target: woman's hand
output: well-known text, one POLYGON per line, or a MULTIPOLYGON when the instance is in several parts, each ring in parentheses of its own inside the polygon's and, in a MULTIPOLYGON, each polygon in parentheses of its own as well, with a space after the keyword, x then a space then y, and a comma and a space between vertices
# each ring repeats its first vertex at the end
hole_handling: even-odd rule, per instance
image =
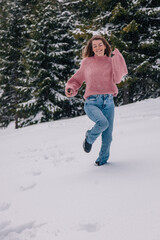
POLYGON ((73 93, 73 90, 69 88, 69 89, 66 90, 65 93, 67 97, 72 97, 73 93))

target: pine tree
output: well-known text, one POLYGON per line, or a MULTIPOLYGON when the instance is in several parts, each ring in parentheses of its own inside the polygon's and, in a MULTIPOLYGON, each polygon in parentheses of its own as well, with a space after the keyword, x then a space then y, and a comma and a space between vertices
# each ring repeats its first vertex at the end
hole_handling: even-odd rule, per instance
MULTIPOLYGON (((149 97, 155 97, 160 96, 160 80, 159 76, 160 72, 160 65, 158 62, 160 55, 158 50, 160 45, 159 44, 160 40, 158 31, 160 23, 159 16, 160 12, 159 8, 158 1, 152 0, 138 0, 131 8, 131 13, 134 14, 134 18, 137 25, 139 38, 132 51, 132 55, 135 56, 134 66, 131 74, 132 80, 130 84, 130 101, 135 101, 148 98, 149 97)), ((125 39, 130 34, 126 33, 125 39)), ((128 26, 128 30, 131 28, 128 26)), ((123 30, 126 32, 126 29, 123 30)))
POLYGON ((5 2, 1 0, 0 3, 0 44, 1 42, 0 47, 0 126, 6 125, 4 123, 5 121, 7 125, 8 120, 10 123, 9 117, 7 116, 3 116, 4 109, 3 102, 4 101, 2 95, 3 97, 4 92, 3 87, 3 83, 2 79, 3 75, 2 76, 2 71, 4 71, 4 53, 5 53, 4 49, 6 49, 7 31, 7 7, 5 2))
POLYGON ((137 26, 134 20, 132 22, 132 17, 131 17, 129 12, 130 6, 132 1, 128 1, 126 5, 125 6, 124 1, 120 1, 122 2, 117 2, 111 13, 109 20, 109 25, 108 29, 109 33, 109 38, 112 45, 112 49, 117 48, 118 48, 124 57, 126 61, 129 73, 129 76, 126 76, 124 81, 118 86, 119 88, 119 93, 116 99, 115 98, 115 102, 117 105, 130 103, 129 102, 129 88, 128 90, 129 85, 128 83, 130 79, 129 77, 130 75, 130 69, 133 67, 129 64, 128 57, 129 55, 130 57, 130 50, 129 46, 131 45, 132 47, 132 44, 130 44, 130 40, 134 37, 134 42, 137 42, 138 38, 137 30, 137 26), (131 37, 128 44, 127 40, 123 38, 123 29, 125 29, 128 24, 131 28, 131 37))
POLYGON ((7 22, 0 26, 4 29, 1 38, 2 43, 0 51, 1 64, 0 73, 1 78, 0 79, 1 90, 0 103, 0 123, 2 127, 6 127, 11 121, 15 121, 15 127, 18 128, 19 109, 19 104, 24 101, 27 97, 26 88, 25 89, 26 83, 26 75, 25 75, 23 59, 22 54, 22 50, 25 43, 26 35, 25 27, 23 18, 22 9, 22 2, 18 0, 13 1, 15 2, 10 2, 10 4, 4 5, 5 11, 3 20, 7 22))
POLYGON ((74 70, 77 66, 76 65, 77 60, 75 56, 75 51, 76 43, 70 31, 72 26, 70 22, 71 16, 65 7, 65 5, 60 2, 45 0, 37 5, 34 18, 32 20, 32 30, 31 38, 25 52, 27 64, 27 69, 30 85, 30 89, 32 89, 31 99, 23 105, 23 112, 26 117, 21 119, 21 126, 52 120, 59 119, 63 117, 74 116, 83 114, 82 106, 81 100, 68 100, 64 91, 66 82, 71 74, 73 74, 74 70), (75 111, 78 105, 79 111, 75 111))
POLYGON ((159 24, 158 15, 159 10, 157 5, 155 1, 136 1, 131 3, 128 13, 128 24, 121 27, 120 31, 116 34, 115 41, 121 39, 121 41, 125 43, 123 47, 124 51, 123 52, 128 64, 129 75, 125 82, 123 82, 119 85, 120 93, 117 99, 117 102, 125 104, 126 103, 135 101, 145 99, 149 97, 156 97, 160 95, 160 91, 159 70, 158 63, 157 59, 159 58, 157 49, 159 44, 158 29, 159 24))

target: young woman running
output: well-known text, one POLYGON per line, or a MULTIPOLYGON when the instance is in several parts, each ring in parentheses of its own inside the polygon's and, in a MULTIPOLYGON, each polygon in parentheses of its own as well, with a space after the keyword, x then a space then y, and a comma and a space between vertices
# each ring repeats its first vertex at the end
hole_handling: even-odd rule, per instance
POLYGON ((102 143, 98 158, 96 159, 95 163, 99 166, 107 163, 110 153, 110 147, 112 139, 112 135, 114 118, 114 102, 113 97, 117 96, 118 92, 117 84, 121 82, 122 77, 128 73, 126 64, 124 59, 122 55, 117 48, 112 52, 111 48, 109 44, 106 39, 99 35, 95 35, 88 42, 83 53, 84 58, 83 59, 80 67, 74 75, 67 81, 65 92, 67 97, 77 96, 76 95, 83 82, 87 83, 84 96, 85 101, 84 106, 85 113, 95 124, 91 129, 86 132, 85 139, 83 145, 84 151, 88 153, 90 152, 93 144, 97 138, 101 135, 102 137, 102 143))

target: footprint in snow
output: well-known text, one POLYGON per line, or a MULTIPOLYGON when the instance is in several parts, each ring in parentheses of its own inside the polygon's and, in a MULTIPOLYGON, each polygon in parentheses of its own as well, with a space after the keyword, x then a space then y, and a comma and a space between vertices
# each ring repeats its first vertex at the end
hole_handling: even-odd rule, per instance
MULTIPOLYGON (((12 227, 4 229, 1 231, 0 232, 0 239, 16 239, 18 240, 21 233, 26 232, 27 235, 27 231, 29 233, 30 237, 32 237, 31 233, 28 231, 33 231, 35 226, 34 223, 35 222, 29 222, 31 223, 27 223, 13 228, 12 227), (8 238, 8 236, 11 236, 11 238, 10 237, 8 238)), ((25 239, 27 239, 26 237, 25 239)), ((34 235, 33 236, 34 238, 34 235)))
POLYGON ((10 203, 1 202, 3 203, 1 203, 0 201, 0 212, 7 210, 10 206, 10 203))
POLYGON ((23 186, 20 187, 20 191, 26 191, 31 189, 35 187, 36 185, 36 183, 32 183, 32 184, 27 185, 29 184, 27 184, 23 186))
POLYGON ((82 231, 83 230, 89 232, 96 232, 100 230, 101 226, 97 223, 89 223, 85 224, 80 224, 80 229, 78 229, 82 231))

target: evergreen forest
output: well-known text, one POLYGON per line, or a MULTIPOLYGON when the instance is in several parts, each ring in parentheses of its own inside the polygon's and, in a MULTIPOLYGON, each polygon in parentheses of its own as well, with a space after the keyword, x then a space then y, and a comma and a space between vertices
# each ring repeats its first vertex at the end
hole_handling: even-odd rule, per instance
POLYGON ((119 93, 115 100, 117 106, 131 103, 149 98, 155 98, 160 96, 160 8, 158 0, 78 0, 0 0, 0 127, 7 127, 11 122, 15 122, 15 128, 19 128, 38 123, 84 115, 83 107, 84 101, 83 96, 85 87, 84 83, 76 97, 68 98, 65 95, 65 85, 68 79, 76 72, 80 65, 82 57, 82 51, 88 40, 94 35, 99 34, 105 37, 113 49, 118 48, 124 57, 128 68, 128 74, 118 86, 119 93))

